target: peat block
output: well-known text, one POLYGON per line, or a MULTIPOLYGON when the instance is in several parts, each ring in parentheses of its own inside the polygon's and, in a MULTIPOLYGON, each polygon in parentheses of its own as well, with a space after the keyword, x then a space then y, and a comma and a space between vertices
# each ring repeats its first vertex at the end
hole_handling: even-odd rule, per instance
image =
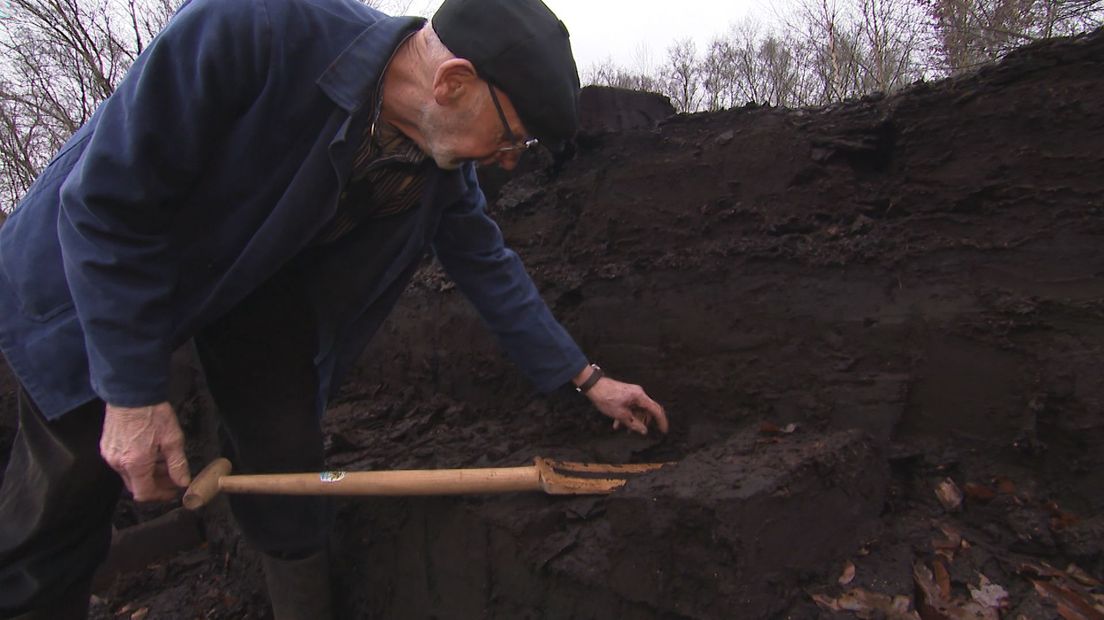
POLYGON ((767 618, 779 612, 807 580, 833 574, 870 533, 867 528, 882 510, 888 482, 888 466, 866 436, 859 431, 767 437, 748 430, 654 473, 634 479, 625 489, 608 497, 505 497, 476 503, 450 500, 415 500, 406 505, 399 530, 386 538, 398 554, 380 548, 352 551, 375 563, 375 587, 390 590, 390 601, 370 611, 393 617, 424 617, 443 613, 461 617, 625 618, 767 618))
POLYGON ((865 526, 881 514, 888 482, 888 466, 862 433, 852 432, 771 438, 747 431, 634 484, 608 500, 605 527, 595 536, 606 539, 588 541, 553 565, 554 569, 660 612, 695 618, 722 618, 740 612, 743 617, 762 617, 778 611, 791 590, 804 577, 839 570, 839 560, 857 548, 869 533, 865 526))
POLYGON ((579 103, 580 133, 591 134, 636 130, 650 130, 662 121, 675 114, 675 109, 668 98, 660 94, 613 87, 590 85, 581 90, 579 103))
POLYGON ((196 513, 181 507, 146 522, 115 531, 108 556, 95 575, 93 586, 94 592, 102 592, 108 589, 119 575, 140 570, 148 565, 165 560, 174 554, 199 547, 204 541, 202 521, 196 513))

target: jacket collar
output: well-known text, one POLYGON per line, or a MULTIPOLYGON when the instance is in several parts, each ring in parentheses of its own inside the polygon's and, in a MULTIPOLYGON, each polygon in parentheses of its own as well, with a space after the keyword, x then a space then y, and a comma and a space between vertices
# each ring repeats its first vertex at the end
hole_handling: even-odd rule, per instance
POLYGON ((319 87, 337 104, 350 114, 362 107, 376 89, 377 82, 396 49, 406 37, 423 26, 426 20, 418 17, 385 17, 370 25, 348 45, 317 80, 319 87))

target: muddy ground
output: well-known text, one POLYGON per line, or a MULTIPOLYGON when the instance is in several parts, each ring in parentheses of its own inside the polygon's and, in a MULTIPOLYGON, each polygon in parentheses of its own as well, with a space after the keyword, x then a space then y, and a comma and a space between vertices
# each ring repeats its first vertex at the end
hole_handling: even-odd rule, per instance
MULTIPOLYGON (((757 107, 671 118, 652 128, 654 100, 641 113, 613 93, 591 92, 608 121, 591 123, 572 158, 554 165, 536 163, 504 185, 489 179, 494 214, 555 311, 590 354, 614 376, 642 384, 670 412, 670 436, 637 438, 614 432, 572 391, 535 396, 449 282, 431 266, 423 270, 329 413, 327 447, 333 468, 434 468, 525 464, 537 455, 612 462, 675 461, 607 498, 556 498, 539 495, 458 498, 343 500, 334 542, 340 616, 350 618, 1104 618, 1104 369, 1104 33, 1034 45, 967 76, 821 109, 792 110, 757 107)), ((239 542, 219 506, 192 520, 165 506, 139 507, 121 504, 119 543, 93 604, 95 618, 265 618, 268 613, 254 555, 239 542)), ((182 389, 182 414, 193 439, 193 467, 210 455, 208 406, 201 394, 182 389)), ((10 441, 11 396, 3 395, 3 436, 10 441)))

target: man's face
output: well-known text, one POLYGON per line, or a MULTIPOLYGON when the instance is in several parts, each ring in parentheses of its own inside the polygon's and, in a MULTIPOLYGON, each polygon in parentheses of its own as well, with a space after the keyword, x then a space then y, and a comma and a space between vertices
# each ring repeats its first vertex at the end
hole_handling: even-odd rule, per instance
POLYGON ((490 88, 475 89, 465 101, 454 107, 435 106, 424 112, 423 133, 426 142, 425 147, 439 168, 452 170, 471 160, 481 166, 497 165, 506 170, 512 170, 517 164, 524 149, 518 142, 520 136, 528 136, 508 97, 500 90, 494 91, 501 109, 501 117, 492 98, 490 88))

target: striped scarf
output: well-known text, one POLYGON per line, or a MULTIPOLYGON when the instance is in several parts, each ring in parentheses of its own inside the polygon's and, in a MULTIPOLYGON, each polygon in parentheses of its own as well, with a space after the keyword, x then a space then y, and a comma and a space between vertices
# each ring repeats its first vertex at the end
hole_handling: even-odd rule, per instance
POLYGON ((414 207, 419 202, 432 161, 415 143, 391 125, 376 122, 374 118, 365 130, 363 142, 354 160, 349 182, 340 197, 336 214, 325 226, 312 245, 331 243, 344 236, 366 220, 393 216, 414 207))

